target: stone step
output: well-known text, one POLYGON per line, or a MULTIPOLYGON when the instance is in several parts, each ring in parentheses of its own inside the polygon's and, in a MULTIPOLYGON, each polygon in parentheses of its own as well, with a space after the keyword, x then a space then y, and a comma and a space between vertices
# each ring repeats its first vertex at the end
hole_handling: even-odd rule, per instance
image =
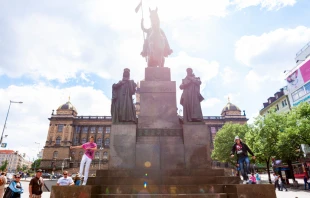
POLYGON ((103 177, 145 177, 146 173, 148 177, 152 177, 154 175, 159 176, 157 175, 168 176, 224 176, 224 169, 216 169, 206 168, 204 169, 190 169, 192 170, 187 169, 167 170, 159 170, 149 169, 129 170, 97 170, 96 172, 96 176, 103 177))
POLYGON ((205 184, 201 185, 148 185, 145 189, 143 185, 105 185, 98 187, 101 189, 98 191, 104 194, 108 192, 111 194, 136 194, 143 191, 147 190, 150 194, 161 194, 159 193, 168 194, 166 193, 175 194, 183 194, 188 193, 192 194, 199 193, 223 193, 224 191, 224 186, 227 186, 225 185, 211 185, 205 184))
POLYGON ((240 178, 232 176, 233 177, 225 176, 173 176, 169 177, 163 176, 155 176, 151 178, 144 177, 146 178, 136 177, 90 177, 87 182, 88 185, 126 185, 130 184, 135 185, 143 185, 145 181, 146 182, 150 185, 188 185, 211 184, 237 184, 240 182, 240 178))
POLYGON ((202 197, 207 198, 227 198, 227 194, 225 193, 221 193, 203 194, 147 194, 147 192, 142 192, 138 194, 121 194, 123 195, 117 194, 93 194, 92 193, 91 198, 110 198, 114 197, 119 198, 167 198, 175 197, 194 198, 198 198, 202 197))

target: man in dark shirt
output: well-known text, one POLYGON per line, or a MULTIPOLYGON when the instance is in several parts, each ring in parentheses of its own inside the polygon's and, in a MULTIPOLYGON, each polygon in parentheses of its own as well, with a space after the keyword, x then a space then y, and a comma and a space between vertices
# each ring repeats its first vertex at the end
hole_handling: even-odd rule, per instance
POLYGON ((235 152, 237 155, 238 162, 242 176, 243 176, 243 180, 248 180, 248 175, 246 174, 250 174, 249 169, 250 171, 250 163, 247 152, 249 152, 252 156, 253 159, 255 159, 255 157, 253 153, 250 149, 245 143, 241 142, 240 138, 237 135, 235 138, 235 143, 232 148, 231 153, 231 157, 234 157, 235 152), (244 167, 244 162, 246 163, 245 168, 244 167))
POLYGON ((31 180, 29 184, 29 197, 32 198, 41 198, 41 194, 43 193, 43 184, 44 186, 43 180, 41 176, 42 174, 42 170, 40 169, 39 168, 36 172, 36 176, 33 178, 31 180))

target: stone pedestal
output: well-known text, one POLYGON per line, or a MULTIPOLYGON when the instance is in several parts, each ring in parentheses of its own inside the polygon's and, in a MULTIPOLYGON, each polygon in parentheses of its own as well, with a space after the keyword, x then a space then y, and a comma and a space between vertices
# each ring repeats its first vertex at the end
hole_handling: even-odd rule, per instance
POLYGON ((110 150, 109 169, 131 169, 135 168, 135 155, 136 151, 135 147, 136 143, 136 124, 119 124, 117 125, 112 125, 111 129, 110 146, 110 150))
POLYGON ((184 140, 185 156, 186 168, 190 169, 203 168, 209 168, 211 165, 210 139, 210 135, 209 128, 203 123, 193 123, 191 124, 184 124, 183 127, 183 136, 184 140))

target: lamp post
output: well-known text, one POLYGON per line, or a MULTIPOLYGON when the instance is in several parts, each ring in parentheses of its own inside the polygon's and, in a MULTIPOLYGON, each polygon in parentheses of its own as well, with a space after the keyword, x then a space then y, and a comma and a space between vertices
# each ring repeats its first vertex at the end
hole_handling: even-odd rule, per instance
POLYGON ((2 133, 0 141, 0 145, 2 145, 4 131, 6 127, 6 124, 10 109, 11 104, 13 103, 17 103, 21 104, 24 102, 19 102, 11 101, 10 99, 10 102, 8 110, 5 121, 2 133))
POLYGON ((71 162, 71 157, 67 158, 64 158, 62 164, 62 172, 63 174, 64 162, 66 160, 70 160, 71 162))
POLYGON ((99 171, 100 169, 101 158, 103 147, 100 147, 100 151, 99 160, 99 171))

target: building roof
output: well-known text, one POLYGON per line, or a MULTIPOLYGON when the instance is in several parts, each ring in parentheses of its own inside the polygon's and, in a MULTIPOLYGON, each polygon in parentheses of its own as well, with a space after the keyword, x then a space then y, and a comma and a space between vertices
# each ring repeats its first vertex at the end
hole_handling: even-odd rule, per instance
POLYGON ((228 102, 224 108, 222 110, 221 115, 225 114, 225 112, 234 111, 240 111, 241 113, 241 110, 239 109, 240 108, 230 102, 230 100, 228 97, 228 102))
POLYGON ((16 152, 13 150, 0 150, 0 154, 12 154, 16 152))
POLYGON ((57 110, 75 110, 73 111, 77 112, 76 108, 72 105, 70 101, 66 102, 66 103, 59 106, 57 110))

